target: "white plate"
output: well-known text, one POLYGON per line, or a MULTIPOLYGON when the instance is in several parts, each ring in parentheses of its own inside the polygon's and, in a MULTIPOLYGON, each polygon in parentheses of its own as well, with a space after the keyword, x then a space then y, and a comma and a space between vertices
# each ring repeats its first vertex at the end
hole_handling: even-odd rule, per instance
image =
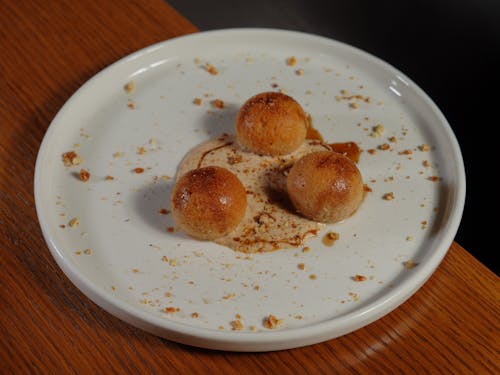
POLYGON ((330 39, 290 31, 241 29, 198 33, 148 47, 111 65, 82 86, 67 102, 50 125, 39 152, 35 175, 36 208, 45 239, 60 268, 83 293, 110 313, 138 327, 171 340, 202 347, 238 351, 260 351, 293 348, 337 337, 369 324, 397 307, 417 290, 435 270, 453 240, 461 218, 465 193, 465 176, 459 146, 445 118, 424 92, 402 73, 369 54, 330 39), (306 244, 312 250, 290 249, 248 257, 213 243, 196 241, 179 232, 169 233, 165 229, 174 225, 170 215, 160 215, 157 210, 169 207, 169 197, 173 182, 157 176, 174 176, 179 163, 188 150, 203 141, 233 129, 234 116, 241 103, 258 92, 283 89, 301 103, 325 138, 330 142, 355 141, 364 149, 358 166, 371 190, 358 213, 341 224, 331 225, 306 244), (60 155, 74 149, 84 160, 80 167, 64 167, 60 155), (341 234, 334 247, 323 246, 321 238, 330 229, 341 234), (369 103, 358 97, 356 109, 345 99, 337 100, 343 90, 370 99, 369 103), (280 328, 266 329, 262 321, 270 314, 284 320, 280 328), (90 182, 82 183, 73 175, 83 167, 91 172, 90 182), (385 130, 381 137, 369 136, 374 126, 381 123, 385 130), (230 324, 239 314, 244 330, 233 331, 230 324), (222 110, 211 107, 210 100, 221 98, 227 106, 222 110), (136 86, 134 93, 126 93, 123 86, 132 79, 136 86), (211 76, 202 66, 208 62, 219 71, 211 76), (297 64, 289 67, 285 60, 295 55, 297 64), (382 143, 390 143, 391 151, 377 150, 382 143), (404 265, 409 259, 418 265, 410 270, 404 265), (67 226, 71 218, 78 218, 79 226, 67 226), (142 175, 131 172, 136 167, 146 168, 142 175), (355 282, 353 275, 367 276, 365 281, 355 282), (418 145, 430 145, 430 151, 419 151, 418 145), (382 199, 389 192, 394 192, 394 200, 382 199), (196 97, 203 99, 201 107, 192 103, 196 97), (180 310, 166 314, 167 306, 180 310), (429 181, 429 176, 440 176, 437 182, 429 181), (142 156, 137 151, 140 146, 146 149, 142 156), (397 143, 389 142, 388 137, 397 137, 397 143), (105 175, 112 175, 115 180, 107 181, 105 175), (399 153, 411 149, 409 156, 399 153), (366 150, 377 149, 372 156, 366 150), (425 168, 424 159, 432 165, 425 168))

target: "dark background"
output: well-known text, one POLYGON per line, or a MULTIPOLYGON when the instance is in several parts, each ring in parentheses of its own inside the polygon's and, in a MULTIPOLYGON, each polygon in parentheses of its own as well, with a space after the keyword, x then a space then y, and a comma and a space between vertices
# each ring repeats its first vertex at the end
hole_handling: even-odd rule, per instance
POLYGON ((500 142, 496 135, 500 122, 500 74, 500 0, 444 0, 414 1, 310 0, 239 1, 219 0, 206 1, 198 0, 168 0, 168 2, 202 31, 206 30, 237 27, 264 27, 296 30, 325 36, 355 46, 379 57, 403 72, 418 84, 435 102, 444 114, 457 136, 464 159, 467 182, 467 195, 463 218, 455 240, 492 270, 499 274, 496 258, 497 243, 498 207, 499 188, 493 180, 498 178, 498 155, 500 142))

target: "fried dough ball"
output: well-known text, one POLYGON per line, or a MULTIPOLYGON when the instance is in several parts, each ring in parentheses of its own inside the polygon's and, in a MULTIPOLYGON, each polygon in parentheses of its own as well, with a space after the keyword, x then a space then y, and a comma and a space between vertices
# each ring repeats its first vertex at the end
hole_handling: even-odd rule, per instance
POLYGON ((265 92, 254 96, 247 100, 241 108, 238 113, 236 121, 236 131, 238 140, 243 147, 255 153, 263 155, 284 155, 292 152, 298 148, 305 140, 307 129, 307 120, 306 115, 299 103, 289 96, 278 92, 265 92))
POLYGON ((289 196, 295 208, 306 217, 315 221, 333 223, 341 221, 352 215, 359 207, 363 199, 364 193, 362 177, 355 163, 345 156, 339 153, 328 151, 321 151, 308 154, 297 161, 291 169, 287 178, 287 188, 289 196))
POLYGON ((243 219, 247 205, 246 192, 244 187, 238 178, 231 172, 225 168, 214 166, 210 166, 189 171, 178 180, 173 190, 171 197, 172 214, 177 226, 191 236, 203 240, 212 240, 230 233, 243 219))

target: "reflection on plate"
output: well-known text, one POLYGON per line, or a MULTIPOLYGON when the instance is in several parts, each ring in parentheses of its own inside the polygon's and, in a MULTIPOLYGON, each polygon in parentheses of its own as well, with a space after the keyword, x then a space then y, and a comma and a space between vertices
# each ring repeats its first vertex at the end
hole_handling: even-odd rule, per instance
POLYGON ((307 345, 343 335, 372 322, 400 305, 427 280, 444 256, 456 232, 464 204, 465 182, 460 150, 448 124, 431 100, 406 76, 371 55, 332 40, 306 34, 275 30, 241 29, 194 34, 149 47, 115 63, 85 84, 64 106, 51 125, 40 148, 35 174, 35 198, 41 227, 54 258, 76 286, 108 312, 140 328, 175 341, 208 348, 244 351, 277 350, 307 345), (196 241, 177 231, 169 213, 169 198, 177 166, 185 154, 197 144, 224 133, 234 133, 235 114, 244 101, 258 92, 280 89, 295 98, 312 117, 315 126, 329 142, 356 141, 363 150, 358 166, 371 190, 357 214, 342 223, 326 226, 317 236, 299 247, 262 254, 243 254, 210 242, 196 241), (329 247, 321 239, 329 232, 339 233, 340 238, 329 247), (269 329, 265 323, 271 314, 278 320, 277 328, 269 329), (89 181, 80 181, 80 169, 90 172, 89 181), (70 154, 65 167, 62 155, 73 150, 78 158, 70 154))

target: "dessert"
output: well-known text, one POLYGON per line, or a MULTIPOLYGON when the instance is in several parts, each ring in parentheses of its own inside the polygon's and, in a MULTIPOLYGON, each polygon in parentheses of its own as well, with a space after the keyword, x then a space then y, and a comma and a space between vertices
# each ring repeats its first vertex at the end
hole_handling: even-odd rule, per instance
POLYGON ((293 165, 287 178, 287 188, 289 196, 295 208, 302 214, 309 219, 321 222, 333 223, 341 221, 352 215, 359 207, 363 199, 363 184, 361 175, 354 162, 342 154, 331 151, 320 151, 305 155, 293 165))
POLYGON ((212 240, 225 235, 232 231, 240 222, 246 213, 247 202, 245 189, 237 177, 227 169, 216 166, 207 167, 194 169, 182 175, 177 182, 171 195, 172 214, 177 225, 188 234, 196 238, 206 240, 212 240))
POLYGON ((307 127, 307 118, 305 113, 299 103, 289 96, 278 92, 265 92, 254 96, 247 100, 241 108, 238 113, 236 121, 236 128, 237 138, 240 144, 249 151, 262 155, 286 155, 296 150, 304 141, 306 137, 307 127))

